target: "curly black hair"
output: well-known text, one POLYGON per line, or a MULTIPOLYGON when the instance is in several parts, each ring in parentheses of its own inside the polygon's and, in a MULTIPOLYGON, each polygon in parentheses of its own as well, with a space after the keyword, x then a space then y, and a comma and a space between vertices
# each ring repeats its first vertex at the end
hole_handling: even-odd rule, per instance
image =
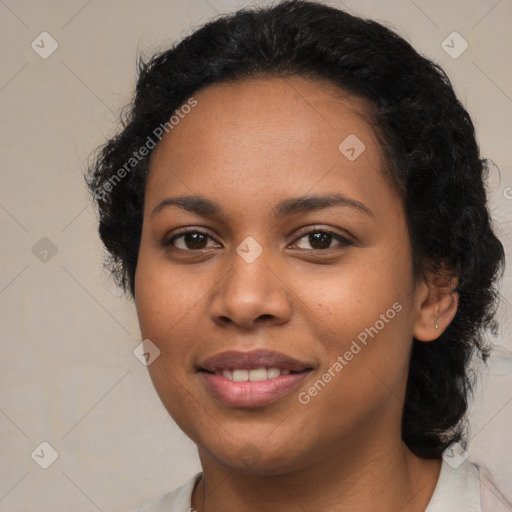
POLYGON ((169 122, 191 99, 193 94, 211 84, 255 77, 277 77, 298 76, 329 81, 345 91, 365 99, 371 107, 372 123, 379 138, 386 163, 385 175, 404 201, 412 248, 414 272, 421 274, 428 266, 456 277, 456 291, 459 295, 458 310, 452 322, 436 341, 423 344, 414 338, 402 422, 402 438, 412 452, 423 458, 437 458, 454 441, 465 443, 464 419, 474 381, 468 363, 475 352, 485 360, 490 351, 484 334, 493 324, 499 296, 497 285, 504 268, 504 249, 494 232, 487 204, 485 180, 489 165, 480 155, 473 124, 468 113, 455 95, 449 79, 439 66, 419 54, 402 38, 382 24, 351 15, 341 10, 310 1, 288 0, 271 6, 246 9, 212 20, 164 52, 138 62, 139 74, 135 96, 120 132, 99 149, 84 176, 99 209, 99 234, 109 254, 105 264, 124 291, 135 297, 135 275, 142 228, 144 192, 155 135, 173 128, 169 122))

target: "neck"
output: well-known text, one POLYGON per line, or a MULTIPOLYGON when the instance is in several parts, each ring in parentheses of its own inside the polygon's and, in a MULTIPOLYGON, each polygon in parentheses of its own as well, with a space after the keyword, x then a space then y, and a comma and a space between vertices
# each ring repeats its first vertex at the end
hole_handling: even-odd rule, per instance
POLYGON ((329 446, 325 453, 315 453, 314 460, 310 456, 310 464, 304 463, 297 469, 282 472, 258 470, 257 474, 246 469, 234 469, 221 463, 199 448, 199 453, 203 469, 203 476, 193 493, 192 506, 197 512, 218 512, 229 510, 240 512, 252 512, 262 510, 272 510, 276 512, 289 512, 290 508, 306 510, 355 511, 379 510, 383 512, 423 512, 427 506, 436 486, 441 464, 439 459, 422 459, 416 456, 398 438, 393 442, 382 442, 388 438, 384 435, 374 436, 373 440, 358 434, 358 440, 345 441, 341 446, 329 446))

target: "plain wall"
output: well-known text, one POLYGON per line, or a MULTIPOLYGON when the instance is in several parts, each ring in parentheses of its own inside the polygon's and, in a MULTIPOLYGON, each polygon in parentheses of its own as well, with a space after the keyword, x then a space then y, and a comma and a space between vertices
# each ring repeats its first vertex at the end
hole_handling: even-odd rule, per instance
MULTIPOLYGON (((0 220, 2 235, 0 278, 1 343, 0 348, 0 511, 129 511, 184 483, 200 469, 194 444, 179 430, 160 403, 145 368, 132 353, 141 340, 133 304, 123 299, 102 269, 103 249, 97 235, 96 215, 91 205, 81 176, 90 153, 116 131, 119 111, 129 100, 135 84, 137 54, 165 48, 219 12, 227 12, 251 3, 220 0, 37 1, 0 1, 0 39, 3 63, 0 67, 1 159, 0 220), (42 469, 30 455, 45 440, 58 452, 58 459, 47 469, 42 469), (44 60, 30 45, 45 30, 59 43, 56 51, 44 60)), ((490 180, 491 208, 508 255, 512 253, 511 221, 512 201, 512 72, 510 67, 512 6, 511 0, 351 0, 330 3, 391 25, 418 50, 444 67, 475 122, 483 156, 491 158, 498 166, 490 180), (452 59, 440 45, 455 30, 470 44, 464 54, 452 59)), ((497 481, 512 498, 504 484, 511 471, 506 465, 512 454, 507 428, 512 422, 511 318, 512 273, 506 270, 499 316, 502 331, 494 341, 503 347, 491 363, 484 386, 478 391, 472 415, 470 459, 490 466, 497 481)))

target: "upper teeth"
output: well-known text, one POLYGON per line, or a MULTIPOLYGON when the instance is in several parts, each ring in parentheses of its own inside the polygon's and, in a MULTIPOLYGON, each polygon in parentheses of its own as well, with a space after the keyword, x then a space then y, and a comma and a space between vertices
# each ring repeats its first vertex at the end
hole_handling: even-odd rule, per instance
POLYGON ((249 370, 244 369, 226 370, 218 370, 214 373, 217 375, 221 375, 226 378, 235 382, 256 381, 261 381, 275 378, 281 375, 286 375, 290 374, 290 369, 282 369, 273 367, 267 368, 263 367, 249 370))

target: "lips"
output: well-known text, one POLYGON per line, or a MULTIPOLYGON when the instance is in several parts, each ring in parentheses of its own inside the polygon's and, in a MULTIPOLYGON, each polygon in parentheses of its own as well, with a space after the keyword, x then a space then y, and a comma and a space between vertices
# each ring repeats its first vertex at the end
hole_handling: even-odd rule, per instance
POLYGON ((207 388, 212 395, 223 404, 232 407, 254 407, 266 405, 279 399, 296 389, 313 368, 307 363, 278 352, 259 349, 249 352, 227 351, 206 359, 199 364, 198 369, 202 375, 207 388))
POLYGON ((288 370, 291 372, 301 372, 308 369, 311 369, 311 365, 281 353, 262 349, 258 349, 249 352, 229 351, 223 352, 207 359, 199 363, 199 369, 214 373, 217 371, 231 370, 252 370, 262 368, 277 368, 281 370, 288 370))

